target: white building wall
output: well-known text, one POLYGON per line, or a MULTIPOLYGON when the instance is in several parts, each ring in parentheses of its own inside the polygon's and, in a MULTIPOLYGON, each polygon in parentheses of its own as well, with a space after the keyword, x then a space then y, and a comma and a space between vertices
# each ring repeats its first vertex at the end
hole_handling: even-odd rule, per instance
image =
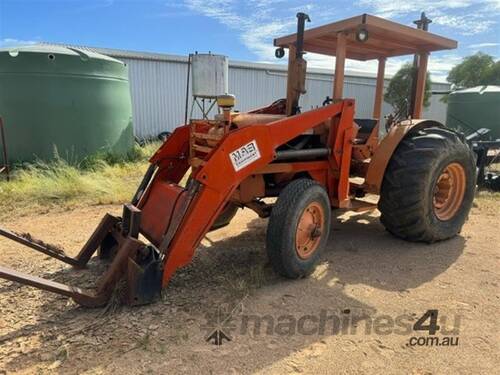
MULTIPOLYGON (((187 74, 187 59, 179 57, 171 60, 144 59, 133 57, 115 56, 128 64, 132 99, 135 133, 138 138, 151 138, 164 131, 171 131, 184 121, 186 82, 187 74)), ((229 73, 229 91, 236 96, 236 109, 242 111, 266 105, 286 96, 286 76, 285 67, 281 65, 238 63, 230 62, 229 73)), ((375 77, 370 77, 345 75, 344 97, 356 99, 356 117, 367 118, 371 117, 375 92, 375 77)), ((327 95, 331 97, 333 84, 333 74, 312 70, 308 73, 306 84, 307 94, 301 98, 301 106, 303 111, 320 106, 327 95)), ((424 111, 423 116, 444 122, 446 117, 446 104, 440 101, 441 96, 432 96, 430 108, 424 111)), ((433 84, 433 90, 446 90, 450 86, 446 84, 433 84)), ((384 116, 391 112, 391 107, 385 102, 383 109, 384 116)), ((195 109, 194 115, 199 117, 199 111, 195 109)))

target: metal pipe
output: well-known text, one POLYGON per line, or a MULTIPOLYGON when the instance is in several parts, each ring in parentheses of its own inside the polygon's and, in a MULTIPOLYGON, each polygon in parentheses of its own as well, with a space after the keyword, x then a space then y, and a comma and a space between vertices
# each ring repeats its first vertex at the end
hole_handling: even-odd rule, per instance
POLYGON ((153 176, 156 171, 157 167, 155 164, 151 164, 148 168, 131 202, 136 207, 142 197, 153 176))
POLYGON ((186 90, 185 107, 185 111, 184 124, 187 124, 188 114, 189 91, 190 76, 191 58, 191 56, 193 55, 189 54, 188 58, 187 67, 187 79, 186 90))
POLYGON ((297 32, 296 49, 296 56, 297 58, 301 58, 304 53, 303 49, 304 39, 305 22, 307 21, 310 22, 310 19, 308 15, 304 13, 300 12, 295 16, 298 18, 297 32))
POLYGON ((306 83, 307 61, 303 59, 304 52, 303 48, 305 23, 306 20, 310 21, 308 15, 304 13, 297 13, 297 31, 295 45, 288 45, 289 53, 287 87, 287 96, 286 115, 289 116, 297 114, 300 110, 299 103, 300 95, 306 93, 305 87, 306 83))
POLYGON ((328 156, 330 153, 330 149, 326 148, 316 148, 312 149, 290 150, 277 151, 274 161, 281 161, 290 159, 294 158, 321 157, 328 156))
MULTIPOLYGON (((420 63, 419 58, 419 54, 415 54, 413 61, 412 84, 410 94, 410 100, 408 109, 407 113, 407 117, 413 115, 415 109, 415 105, 417 86, 417 81, 418 71, 420 63)), ((417 25, 417 29, 423 30, 424 31, 428 31, 428 25, 433 21, 426 17, 425 12, 421 12, 421 19, 412 22, 417 25)))

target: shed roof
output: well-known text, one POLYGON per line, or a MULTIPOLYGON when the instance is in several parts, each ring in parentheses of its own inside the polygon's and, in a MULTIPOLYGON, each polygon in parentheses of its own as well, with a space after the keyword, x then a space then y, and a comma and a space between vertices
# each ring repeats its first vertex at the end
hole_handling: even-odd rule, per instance
MULTIPOLYGON (((110 48, 95 47, 78 45, 56 43, 50 42, 41 42, 42 45, 55 46, 61 46, 70 48, 74 48, 85 51, 90 51, 109 56, 118 59, 127 59, 151 61, 177 62, 184 63, 188 63, 188 56, 174 55, 170 54, 146 52, 142 51, 134 51, 110 48)), ((229 66, 231 67, 256 70, 255 69, 271 71, 287 72, 287 65, 282 63, 253 62, 235 60, 229 59, 229 66)), ((377 74, 353 70, 346 70, 345 76, 369 78, 375 78, 377 74)), ((333 62, 331 69, 319 68, 312 68, 308 67, 308 73, 331 75, 333 74, 333 62)), ((391 78, 391 75, 386 75, 387 79, 391 78)))
MULTIPOLYGON (((306 30, 304 34, 304 51, 327 55, 335 56, 338 33, 343 32, 347 34, 347 43, 346 58, 364 61, 383 57, 389 57, 407 55, 423 52, 429 52, 448 49, 453 49, 457 47, 456 41, 432 33, 367 14, 363 14, 351 18, 306 30), (361 27, 365 28, 369 34, 368 40, 364 42, 356 41, 355 32, 361 27)), ((296 33, 273 40, 275 46, 287 48, 296 42, 296 33)))

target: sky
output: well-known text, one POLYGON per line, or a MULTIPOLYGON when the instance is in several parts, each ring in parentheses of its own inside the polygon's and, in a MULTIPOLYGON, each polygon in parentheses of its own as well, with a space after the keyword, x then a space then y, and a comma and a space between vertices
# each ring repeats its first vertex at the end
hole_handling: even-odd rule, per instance
MULTIPOLYGON (((299 0, 118 0, 0 0, 0 47, 49 42, 184 55, 197 51, 223 54, 234 60, 277 63, 284 63, 286 59, 278 60, 274 57, 273 38, 294 32, 296 27, 296 13, 300 11, 308 13, 312 22, 305 27, 313 27, 364 13, 372 14, 413 26, 412 21, 418 18, 423 10, 433 21, 429 31, 457 40, 460 46, 456 50, 433 53, 428 66, 434 81, 444 81, 449 70, 466 56, 480 51, 491 55, 496 59, 500 59, 500 0, 321 0, 317 1, 299 0)), ((331 69, 334 65, 334 58, 307 53, 308 66, 331 69)), ((376 62, 348 61, 347 70, 372 73, 376 72, 376 62)), ((392 58, 387 61, 387 74, 393 74, 408 58, 392 58)))

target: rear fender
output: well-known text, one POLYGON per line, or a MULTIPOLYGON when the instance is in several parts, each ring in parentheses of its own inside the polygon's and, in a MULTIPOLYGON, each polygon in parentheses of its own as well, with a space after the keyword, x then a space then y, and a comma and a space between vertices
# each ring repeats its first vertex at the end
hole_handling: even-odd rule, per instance
POLYGON ((432 127, 445 127, 444 125, 434 120, 419 119, 417 120, 406 120, 392 127, 387 135, 383 139, 377 147, 372 157, 366 174, 364 186, 366 191, 370 193, 379 194, 381 187, 385 171, 390 160, 394 152, 399 144, 410 131, 417 131, 421 129, 432 127))

